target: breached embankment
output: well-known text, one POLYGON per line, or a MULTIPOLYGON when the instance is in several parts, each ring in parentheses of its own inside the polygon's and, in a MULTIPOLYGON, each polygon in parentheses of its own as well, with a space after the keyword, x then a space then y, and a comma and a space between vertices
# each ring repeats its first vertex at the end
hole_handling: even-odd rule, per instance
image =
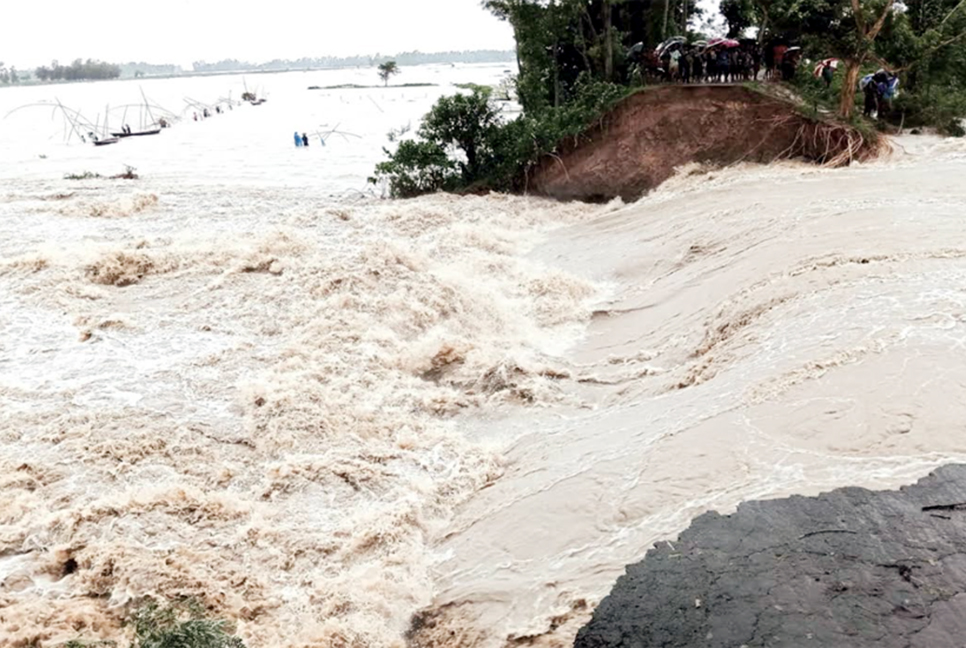
POLYGON ((853 128, 836 122, 808 118, 794 103, 744 86, 730 85, 679 85, 650 88, 626 98, 582 136, 565 142, 555 155, 545 157, 529 174, 527 186, 529 192, 561 199, 600 200, 619 196, 625 200, 635 200, 672 176, 677 167, 690 163, 706 163, 722 166, 743 162, 771 163, 777 160, 799 158, 833 166, 841 166, 855 160, 867 160, 877 153, 879 140, 867 138, 853 128))
POLYGON ((741 504, 733 515, 723 516, 713 512, 701 516, 675 541, 663 542, 648 552, 645 560, 630 566, 575 641, 575 648, 614 648, 630 646, 661 648, 732 648, 736 646, 820 646, 832 648, 953 648, 961 646, 966 617, 966 465, 950 465, 899 491, 871 491, 860 488, 839 489, 813 498, 799 497, 741 504))

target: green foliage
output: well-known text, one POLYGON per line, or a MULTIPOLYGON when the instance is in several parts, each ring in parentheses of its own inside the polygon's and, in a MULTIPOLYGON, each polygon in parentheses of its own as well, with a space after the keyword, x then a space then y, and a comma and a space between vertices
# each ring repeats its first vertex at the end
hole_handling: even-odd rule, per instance
POLYGON ((639 42, 651 49, 669 36, 686 32, 688 24, 702 13, 695 0, 563 0, 484 0, 483 5, 513 27, 517 43, 518 74, 517 79, 517 96, 526 113, 532 114, 550 107, 558 108, 572 101, 581 78, 588 77, 595 81, 612 83, 619 79, 629 79, 628 70, 633 64, 626 54, 630 47, 639 42))
POLYGON ((495 131, 500 125, 500 110, 490 102, 490 89, 476 88, 469 94, 460 94, 440 98, 437 103, 424 118, 418 134, 421 139, 436 143, 445 150, 459 149, 464 159, 458 162, 465 183, 471 183, 480 179, 482 166, 492 154, 490 146, 495 131))
POLYGON ((728 31, 727 36, 731 38, 736 38, 741 36, 746 29, 760 23, 760 9, 753 0, 721 0, 720 6, 720 10, 728 26, 728 31))
POLYGON ((896 99, 895 110, 900 116, 905 127, 935 126, 941 133, 959 137, 966 135, 961 121, 966 113, 966 89, 962 85, 941 87, 934 85, 925 85, 916 92, 902 94, 896 99))
POLYGON ((163 606, 151 602, 139 608, 128 621, 134 631, 134 640, 130 648, 244 648, 244 642, 233 634, 234 628, 225 620, 206 618, 204 608, 193 599, 178 603, 171 603, 163 606))
POLYGON ((581 134, 607 111, 633 91, 623 86, 593 81, 584 75, 575 86, 573 100, 559 108, 547 107, 540 111, 522 116, 508 122, 502 121, 499 109, 491 102, 488 90, 477 88, 470 94, 441 98, 425 118, 417 133, 418 140, 403 140, 393 154, 386 150, 389 159, 377 165, 373 184, 382 179, 388 180, 391 197, 409 197, 437 191, 478 190, 512 190, 522 186, 528 168, 546 154, 555 151, 561 142, 581 134))
POLYGON ((471 93, 442 97, 424 118, 417 132, 418 141, 406 140, 401 142, 395 153, 388 153, 390 159, 377 165, 375 181, 379 178, 388 178, 392 197, 410 197, 419 194, 470 186, 484 179, 484 169, 498 157, 493 146, 499 140, 497 133, 501 129, 500 110, 490 103, 488 90, 477 86, 471 93))
POLYGON ((89 171, 85 171, 81 173, 69 173, 64 175, 64 179, 69 180, 79 180, 96 179, 104 177, 101 174, 89 171))
POLYGON ((459 176, 456 170, 456 163, 450 159, 444 148, 437 143, 403 140, 394 153, 385 151, 389 159, 377 165, 374 177, 368 178, 373 185, 381 179, 388 180, 391 198, 408 198, 439 191, 455 190, 459 182, 459 176))
MULTIPOLYGON (((208 617, 204 608, 194 599, 160 605, 152 600, 136 609, 124 624, 132 629, 133 637, 127 648, 245 648, 244 642, 233 634, 235 629, 228 621, 208 617)), ((59 648, 112 648, 118 645, 115 641, 74 639, 62 644, 59 648)))
POLYGON ((386 61, 378 66, 378 75, 385 85, 388 85, 388 82, 391 77, 400 73, 399 67, 395 61, 386 61))

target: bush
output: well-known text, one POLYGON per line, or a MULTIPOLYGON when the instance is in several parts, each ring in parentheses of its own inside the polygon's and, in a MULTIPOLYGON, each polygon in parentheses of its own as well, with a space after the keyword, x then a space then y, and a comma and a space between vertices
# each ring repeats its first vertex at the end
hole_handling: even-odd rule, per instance
POLYGON ((952 85, 942 87, 928 86, 919 88, 917 92, 900 93, 895 102, 894 107, 905 127, 935 126, 941 133, 959 137, 966 135, 962 125, 963 116, 966 115, 966 89, 952 85))
POLYGON ((377 165, 373 184, 383 179, 388 181, 391 196, 404 198, 439 191, 497 190, 506 191, 521 188, 529 167, 543 156, 554 151, 565 138, 578 136, 615 105, 632 92, 625 87, 607 83, 592 83, 585 78, 579 81, 570 102, 559 108, 545 108, 534 115, 522 116, 508 122, 502 122, 500 109, 491 102, 489 89, 474 87, 471 93, 441 98, 426 116, 417 132, 417 140, 403 140, 394 153, 386 152, 390 159, 377 165))
POLYGON ((386 152, 390 159, 376 165, 375 176, 368 180, 375 185, 382 177, 389 181, 390 195, 394 198, 407 198, 429 193, 455 189, 459 182, 459 176, 456 170, 456 164, 439 144, 425 141, 403 140, 399 145, 395 153, 386 152))
MULTIPOLYGON (((134 636, 127 648, 245 648, 244 642, 233 634, 234 629, 228 621, 208 618, 203 607, 192 598, 182 601, 160 605, 153 600, 140 607, 130 616, 125 625, 132 627, 134 636)), ((115 641, 88 641, 77 639, 62 644, 60 648, 105 648, 118 646, 115 641)))
POLYGON ((233 634, 234 629, 230 623, 224 620, 207 618, 203 607, 193 599, 178 603, 173 603, 161 606, 152 601, 138 609, 132 616, 128 623, 134 627, 135 638, 131 648, 245 648, 242 640, 233 634))

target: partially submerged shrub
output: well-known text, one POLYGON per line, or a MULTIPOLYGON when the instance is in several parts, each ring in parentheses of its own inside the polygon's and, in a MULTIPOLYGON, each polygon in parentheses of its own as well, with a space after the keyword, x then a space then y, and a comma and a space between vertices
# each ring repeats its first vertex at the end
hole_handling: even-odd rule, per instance
MULTIPOLYGON (((149 601, 136 609, 125 622, 125 626, 130 627, 134 635, 127 644, 127 648, 246 648, 242 639, 234 635, 235 628, 229 621, 208 616, 203 606, 192 598, 161 605, 154 601, 149 601)), ((92 640, 74 639, 60 645, 60 648, 117 648, 118 642, 110 640, 92 640)))
MULTIPOLYGON (((81 173, 71 173, 63 175, 65 180, 78 180, 99 179, 106 178, 100 174, 89 171, 85 171, 81 173)), ((123 172, 114 175, 108 176, 108 179, 129 179, 131 180, 140 178, 135 168, 129 165, 124 165, 125 169, 123 172)))
POLYGON ((84 171, 83 173, 70 173, 64 175, 64 179, 69 180, 82 180, 103 178, 100 174, 88 171, 84 171))
POLYGON ((162 606, 152 601, 137 609, 130 619, 129 624, 133 627, 135 636, 130 648, 245 648, 244 642, 234 634, 234 625, 224 619, 214 619, 207 616, 204 608, 196 600, 190 599, 182 602, 170 603, 162 606))
POLYGON ((125 171, 119 174, 111 176, 111 179, 128 179, 133 180, 139 178, 139 176, 136 172, 136 168, 129 165, 125 165, 125 171))

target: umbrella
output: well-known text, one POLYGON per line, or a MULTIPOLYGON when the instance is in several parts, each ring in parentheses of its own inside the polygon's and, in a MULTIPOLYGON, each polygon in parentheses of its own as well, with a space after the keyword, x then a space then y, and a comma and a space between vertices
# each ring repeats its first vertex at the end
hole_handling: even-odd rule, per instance
POLYGON ((685 43, 687 40, 683 37, 677 36, 679 37, 672 37, 657 47, 657 53, 659 57, 665 52, 676 46, 678 47, 685 43))
POLYGON ((786 50, 786 54, 791 53, 798 52, 802 51, 800 46, 792 46, 794 47, 790 47, 786 50))
POLYGON ((724 38, 716 38, 709 41, 707 45, 708 48, 718 47, 720 46, 726 48, 732 48, 740 46, 740 44, 737 40, 724 38))
POLYGON ((814 68, 813 75, 817 78, 821 75, 822 71, 825 67, 829 67, 836 70, 840 63, 839 59, 835 58, 828 58, 818 63, 814 68))
POLYGON ((644 46, 644 42, 639 42, 632 46, 628 52, 627 56, 632 57, 638 55, 643 50, 644 46))

